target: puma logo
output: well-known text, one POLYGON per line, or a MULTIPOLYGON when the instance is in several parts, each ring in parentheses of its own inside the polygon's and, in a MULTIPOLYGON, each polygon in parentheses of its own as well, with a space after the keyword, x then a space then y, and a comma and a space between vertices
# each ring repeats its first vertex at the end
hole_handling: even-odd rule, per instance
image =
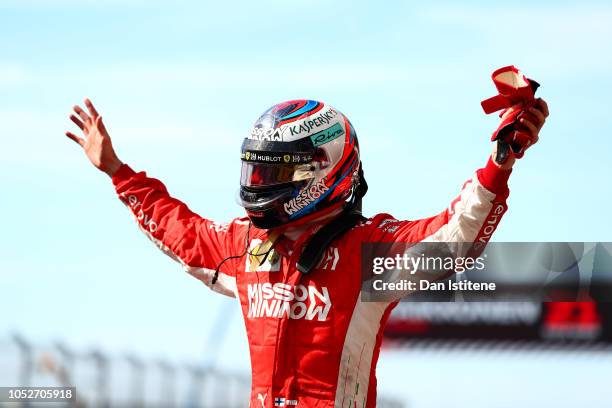
POLYGON ((267 393, 264 394, 258 393, 257 399, 261 402, 261 407, 264 408, 265 408, 265 400, 267 396, 267 393))

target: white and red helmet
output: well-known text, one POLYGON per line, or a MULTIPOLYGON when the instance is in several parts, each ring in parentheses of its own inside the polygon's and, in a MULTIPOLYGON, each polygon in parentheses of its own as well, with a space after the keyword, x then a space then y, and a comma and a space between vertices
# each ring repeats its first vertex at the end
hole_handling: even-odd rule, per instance
POLYGON ((242 166, 239 202, 246 210, 250 219, 256 227, 266 229, 301 223, 344 205, 354 205, 365 193, 365 182, 360 168, 359 147, 355 131, 347 118, 331 106, 314 100, 292 100, 275 105, 262 114, 253 127, 250 134, 243 142, 241 154, 242 166))

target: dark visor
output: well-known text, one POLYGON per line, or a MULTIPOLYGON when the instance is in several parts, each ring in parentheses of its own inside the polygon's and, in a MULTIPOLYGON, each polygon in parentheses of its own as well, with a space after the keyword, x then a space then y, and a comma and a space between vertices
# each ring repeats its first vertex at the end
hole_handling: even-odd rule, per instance
POLYGON ((313 158, 314 150, 311 141, 284 142, 262 141, 247 139, 243 142, 241 156, 242 163, 241 180, 241 185, 247 187, 264 187, 306 180, 314 177, 313 169, 310 164, 313 158))

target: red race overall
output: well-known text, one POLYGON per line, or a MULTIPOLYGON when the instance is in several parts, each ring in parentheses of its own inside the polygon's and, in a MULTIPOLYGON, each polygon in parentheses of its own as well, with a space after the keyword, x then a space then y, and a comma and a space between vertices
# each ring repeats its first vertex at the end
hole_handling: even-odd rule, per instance
POLYGON ((260 264, 255 264, 252 257, 244 254, 247 245, 251 250, 268 240, 268 231, 249 226, 248 218, 238 218, 226 224, 215 223, 194 213, 182 202, 170 196, 162 183, 124 165, 114 175, 113 182, 120 198, 132 211, 145 234, 167 254, 180 263, 187 272, 215 291, 236 298, 242 310, 250 348, 252 375, 251 407, 297 406, 306 407, 374 407, 376 403, 376 381, 375 370, 386 320, 396 302, 361 302, 360 244, 373 241, 400 242, 438 241, 443 242, 487 242, 506 210, 507 182, 510 172, 501 170, 491 160, 465 183, 459 195, 446 209, 436 216, 416 221, 399 221, 387 214, 379 214, 360 223, 330 245, 317 268, 307 275, 300 273, 295 266, 303 245, 320 226, 311 226, 294 242, 285 238, 276 246, 281 256, 269 257, 260 264), (222 263, 217 283, 211 284, 214 271, 222 263))

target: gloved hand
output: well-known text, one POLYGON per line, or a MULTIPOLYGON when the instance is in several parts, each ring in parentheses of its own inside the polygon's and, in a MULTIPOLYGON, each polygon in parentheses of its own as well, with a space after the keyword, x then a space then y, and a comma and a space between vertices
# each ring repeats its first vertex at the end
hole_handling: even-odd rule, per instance
POLYGON ((540 85, 536 82, 525 77, 515 66, 507 66, 497 70, 491 75, 499 94, 481 102, 484 111, 488 114, 506 108, 500 115, 502 122, 493 134, 491 140, 497 142, 497 147, 495 161, 499 164, 505 164, 510 157, 517 158, 523 157, 525 150, 537 141, 539 130, 543 124, 548 112, 545 102, 540 99, 535 99, 534 93, 540 85))

